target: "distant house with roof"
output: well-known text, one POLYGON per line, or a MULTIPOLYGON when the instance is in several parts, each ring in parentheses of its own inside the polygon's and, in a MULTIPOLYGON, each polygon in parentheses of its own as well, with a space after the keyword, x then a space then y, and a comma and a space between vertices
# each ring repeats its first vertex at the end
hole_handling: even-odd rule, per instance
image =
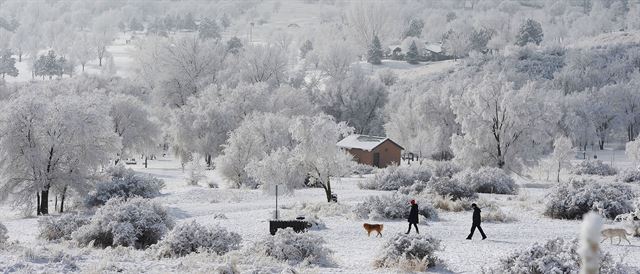
POLYGON ((355 134, 347 137, 337 143, 337 146, 345 150, 351 154, 358 163, 383 168, 393 164, 400 164, 401 158, 401 151, 405 149, 387 137, 383 137, 364 135, 359 135, 355 134))

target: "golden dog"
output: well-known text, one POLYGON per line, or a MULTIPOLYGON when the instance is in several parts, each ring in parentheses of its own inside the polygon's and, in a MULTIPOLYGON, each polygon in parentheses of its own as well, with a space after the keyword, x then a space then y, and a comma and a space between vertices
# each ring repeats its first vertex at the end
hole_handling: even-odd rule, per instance
POLYGON ((378 236, 382 237, 382 233, 381 233, 383 229, 383 224, 372 224, 364 223, 363 226, 366 231, 367 231, 369 237, 370 235, 370 233, 375 231, 375 232, 379 233, 375 236, 377 237, 378 236))

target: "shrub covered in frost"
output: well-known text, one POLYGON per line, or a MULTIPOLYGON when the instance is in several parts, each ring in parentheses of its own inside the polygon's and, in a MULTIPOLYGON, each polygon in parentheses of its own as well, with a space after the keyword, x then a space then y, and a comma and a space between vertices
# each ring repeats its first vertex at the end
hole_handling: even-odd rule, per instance
POLYGON ((111 180, 98 183, 95 190, 89 193, 89 194, 85 200, 85 205, 89 207, 97 206, 105 204, 110 199, 114 197, 121 197, 126 199, 137 196, 145 198, 152 198, 160 195, 160 191, 165 185, 161 179, 148 175, 137 174, 131 169, 120 166, 118 166, 110 170, 111 180))
POLYGON ((359 184, 360 188, 366 189, 387 190, 397 190, 403 187, 411 186, 417 181, 428 181, 431 177, 431 172, 428 166, 424 165, 413 165, 411 166, 392 166, 379 170, 375 176, 359 184))
POLYGON ((621 171, 618 175, 617 180, 623 182, 629 183, 640 182, 640 170, 636 169, 626 169, 621 171))
POLYGON ((87 245, 93 241, 93 245, 101 247, 112 246, 132 246, 136 248, 145 248, 158 242, 164 234, 173 227, 173 221, 168 214, 165 208, 151 200, 138 197, 135 197, 125 201, 124 198, 114 198, 109 200, 103 207, 99 208, 89 224, 82 227, 72 234, 73 238, 82 245, 87 245))
MULTIPOLYGON (((363 202, 358 204, 354 209, 355 215, 363 219, 382 220, 403 219, 407 219, 410 211, 409 201, 413 198, 406 195, 398 193, 391 195, 369 196, 363 202)), ((426 219, 437 219, 437 212, 429 202, 416 199, 419 209, 419 215, 423 216, 426 219)))
POLYGON ((362 175, 371 174, 375 171, 375 167, 374 167, 370 165, 361 164, 357 164, 353 166, 352 170, 352 174, 357 175, 362 175))
POLYGON ((7 233, 8 235, 8 231, 6 227, 1 223, 0 224, 0 246, 7 242, 8 238, 7 233))
POLYGON ((471 187, 467 184, 462 183, 456 179, 452 179, 448 177, 435 177, 430 181, 429 185, 432 191, 437 194, 441 196, 450 196, 453 200, 457 200, 463 198, 475 198, 478 196, 471 187))
POLYGON ((450 161, 436 161, 431 164, 433 173, 432 176, 435 177, 446 177, 451 178, 456 174, 462 171, 462 168, 458 165, 450 161))
MULTIPOLYGON (((577 251, 579 247, 578 240, 566 241, 561 238, 556 238, 543 243, 536 243, 529 247, 515 252, 507 257, 500 260, 500 265, 489 273, 516 273, 520 274, 531 273, 580 273, 580 268, 581 260, 577 251)), ((607 253, 600 253, 601 264, 600 273, 621 273, 635 273, 630 268, 614 261, 611 255, 607 253)))
POLYGON ((410 186, 407 186, 399 188, 398 191, 399 192, 406 195, 418 195, 422 193, 424 191, 428 189, 429 184, 428 182, 420 181, 416 181, 415 183, 410 186))
POLYGON ((90 219, 87 217, 76 214, 65 214, 58 217, 51 216, 40 218, 38 221, 39 237, 42 239, 49 240, 49 241, 61 239, 67 240, 71 240, 72 233, 76 231, 81 227, 89 223, 90 219))
POLYGON ((552 192, 546 205, 545 214, 553 218, 566 219, 579 219, 586 213, 592 210, 600 212, 608 218, 613 218, 620 214, 627 213, 633 210, 633 205, 631 201, 634 199, 635 195, 632 190, 628 185, 621 183, 615 183, 599 182, 589 178, 574 178, 569 182, 558 185, 552 192))
POLYGON ((436 251, 440 250, 440 241, 428 235, 422 234, 413 234, 409 235, 401 234, 397 234, 386 242, 380 254, 374 262, 374 266, 382 268, 400 268, 406 271, 418 271, 422 272, 427 270, 427 268, 435 266, 439 261, 435 254, 436 251))
POLYGON ((167 236, 154 247, 158 250, 159 257, 180 257, 191 253, 204 251, 219 254, 224 254, 228 252, 239 248, 241 241, 241 236, 234 232, 230 232, 223 228, 218 226, 210 227, 205 227, 193 221, 189 223, 178 224, 174 229, 169 232, 167 236))
POLYGON ((254 250, 265 255, 288 263, 292 265, 301 263, 304 264, 329 265, 332 263, 330 257, 331 251, 324 246, 325 242, 322 238, 311 233, 296 233, 290 228, 286 229, 281 229, 277 231, 276 235, 272 236, 268 236, 254 245, 254 250))
POLYGON ((612 176, 617 174, 617 170, 609 165, 599 160, 585 160, 573 165, 570 171, 571 174, 582 175, 593 175, 608 176, 612 176))
POLYGON ((462 183, 470 186, 475 192, 482 193, 507 194, 516 194, 518 187, 513 179, 501 169, 490 167, 484 167, 477 170, 466 170, 454 176, 458 180, 462 183))

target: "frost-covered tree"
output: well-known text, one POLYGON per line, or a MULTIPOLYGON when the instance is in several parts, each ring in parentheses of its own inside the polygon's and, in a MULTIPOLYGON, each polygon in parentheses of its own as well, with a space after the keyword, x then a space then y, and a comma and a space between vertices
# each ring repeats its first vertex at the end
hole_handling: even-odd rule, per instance
POLYGON ((22 58, 26 50, 29 39, 31 39, 30 34, 31 36, 31 31, 27 25, 21 24, 15 31, 11 38, 11 42, 10 40, 11 47, 15 52, 18 57, 18 62, 22 62, 22 58))
POLYGON ((419 64, 419 52, 416 44, 415 41, 413 41, 410 46, 408 51, 405 57, 405 60, 410 64, 419 64))
POLYGON ((102 66, 102 62, 107 52, 107 48, 111 43, 115 35, 115 30, 114 32, 115 24, 112 22, 114 14, 107 12, 93 19, 93 40, 95 53, 97 58, 99 62, 99 66, 102 66))
POLYGON ((281 148, 285 148, 292 149, 294 143, 289 130, 292 120, 286 116, 267 113, 268 114, 258 114, 248 117, 234 130, 230 133, 228 138, 223 146, 222 155, 215 159, 216 168, 221 175, 231 182, 233 188, 246 187, 254 188, 265 182, 254 176, 250 177, 246 169, 247 165, 261 160, 271 152, 281 148))
POLYGON ((442 38, 442 48, 445 53, 456 58, 461 58, 466 56, 470 51, 472 46, 471 39, 468 37, 466 32, 450 30, 444 34, 442 38))
POLYGON ((640 138, 636 138, 636 140, 632 141, 626 143, 625 149, 625 153, 627 157, 633 161, 634 165, 634 166, 638 167, 638 163, 640 160, 640 138))
POLYGON ((110 105, 109 116, 112 118, 115 132, 121 138, 122 146, 119 155, 120 159, 128 158, 137 154, 142 154, 148 157, 160 142, 160 126, 154 121, 150 111, 144 103, 134 96, 121 94, 112 94, 109 99, 110 105))
POLYGON ((262 82, 277 86, 285 80, 285 74, 287 66, 287 60, 285 52, 281 47, 273 45, 251 45, 246 48, 244 58, 245 66, 243 71, 245 80, 250 83, 260 83, 262 82))
POLYGON ((202 19, 199 26, 198 27, 198 35, 200 39, 221 39, 220 28, 214 19, 211 19, 207 17, 207 18, 202 19))
POLYGON ((292 152, 302 165, 304 170, 311 178, 313 182, 321 186, 325 191, 327 202, 331 202, 332 191, 331 186, 332 178, 341 177, 350 172, 354 163, 351 155, 337 147, 335 143, 345 136, 351 133, 353 129, 348 127, 345 123, 336 123, 331 117, 324 115, 320 115, 313 117, 301 117, 292 125, 291 130, 293 138, 297 144, 292 152))
POLYGON ((372 64, 377 65, 381 64, 381 60, 383 56, 382 47, 380 41, 377 36, 374 36, 374 37, 371 44, 369 45, 367 53, 367 62, 371 63, 372 64))
POLYGON ((456 116, 456 120, 461 126, 461 133, 452 137, 452 148, 456 161, 467 167, 493 166, 517 172, 521 170, 524 165, 535 164, 539 159, 544 140, 548 140, 549 136, 545 129, 557 122, 553 103, 546 99, 531 82, 518 90, 513 87, 513 83, 506 81, 503 75, 486 74, 475 87, 469 89, 459 96, 452 99, 452 108, 456 116))
POLYGON ((347 42, 337 40, 339 41, 332 41, 326 45, 323 46, 319 51, 319 66, 323 73, 332 78, 337 79, 344 79, 348 74, 353 62, 357 61, 357 55, 355 50, 352 45, 347 42))
POLYGON ((55 76, 61 76, 63 73, 63 67, 66 60, 61 57, 59 58, 53 50, 50 50, 46 55, 42 55, 34 62, 33 67, 33 71, 34 75, 38 76, 42 76, 43 80, 46 75, 51 79, 55 76))
POLYGON ((599 248, 601 233, 603 222, 602 217, 592 212, 584 215, 580 235, 580 246, 578 251, 581 257, 582 264, 580 274, 596 274, 600 273, 601 265, 601 253, 599 248))
POLYGON ((330 82, 327 86, 324 91, 317 91, 315 98, 316 104, 320 105, 325 112, 333 116, 339 121, 344 121, 350 126, 354 127, 358 134, 382 134, 383 115, 382 111, 384 106, 388 99, 388 93, 385 85, 378 79, 370 77, 358 70, 354 70, 345 80, 330 82))
POLYGON ((2 79, 5 79, 5 75, 8 75, 14 77, 18 76, 18 71, 15 65, 16 60, 12 57, 12 53, 10 50, 4 49, 6 50, 0 50, 0 74, 2 75, 2 79))
POLYGON ((142 55, 138 61, 141 68, 141 73, 148 79, 148 83, 154 88, 154 95, 159 103, 174 108, 179 108, 185 105, 190 97, 197 95, 209 85, 218 81, 218 74, 222 69, 227 56, 227 52, 223 44, 215 40, 203 41, 193 37, 191 38, 180 38, 174 41, 161 40, 157 41, 151 41, 141 49, 142 55))
POLYGON ((555 139, 553 145, 554 149, 552 157, 554 164, 557 168, 557 182, 560 182, 560 173, 562 168, 570 166, 570 161, 574 155, 573 146, 570 139, 566 137, 562 136, 555 139))
POLYGON ((348 24, 356 41, 363 52, 367 49, 369 44, 373 41, 374 37, 378 36, 381 41, 386 41, 393 31, 391 14, 389 11, 389 6, 383 3, 359 2, 354 2, 347 13, 348 24))
POLYGON ((246 168, 248 175, 260 183, 262 189, 269 194, 273 194, 277 184, 279 193, 292 193, 297 188, 302 187, 305 177, 301 164, 298 160, 292 153, 290 149, 285 146, 271 152, 265 157, 259 161, 251 162, 246 168))
POLYGON ((423 20, 421 19, 416 18, 412 18, 409 22, 409 23, 402 35, 403 39, 407 37, 420 37, 425 24, 423 20))
POLYGON ((57 91, 41 91, 36 89, 35 91, 25 91, 18 97, 10 101, 10 106, 6 108, 0 119, 0 168, 5 176, 0 181, 0 187, 3 199, 10 197, 14 199, 15 205, 26 207, 33 204, 34 193, 39 200, 37 213, 45 215, 49 213, 49 192, 52 188, 61 190, 63 198, 67 188, 81 194, 87 192, 87 178, 110 160, 119 149, 120 143, 118 136, 112 131, 112 123, 108 118, 108 110, 102 99, 95 96, 87 96, 57 91))
POLYGON ((516 45, 523 46, 527 44, 532 43, 538 45, 542 42, 543 38, 543 32, 541 24, 537 21, 529 18, 524 22, 521 25, 517 34, 516 39, 516 45))
POLYGON ((80 64, 82 68, 82 72, 84 72, 86 64, 95 57, 94 51, 97 51, 93 48, 94 44, 91 37, 87 33, 83 33, 76 36, 73 43, 72 50, 72 57, 80 64))
POLYGON ((139 20, 135 17, 133 17, 129 22, 128 27, 130 31, 143 31, 144 29, 144 25, 138 21, 139 20))

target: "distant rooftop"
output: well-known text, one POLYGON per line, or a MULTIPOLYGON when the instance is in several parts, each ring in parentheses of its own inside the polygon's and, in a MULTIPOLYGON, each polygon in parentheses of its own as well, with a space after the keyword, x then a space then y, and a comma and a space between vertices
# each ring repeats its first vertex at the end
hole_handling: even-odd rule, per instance
POLYGON ((383 143, 390 138, 384 137, 364 135, 359 135, 355 134, 347 137, 337 143, 338 147, 349 149, 360 149, 370 151, 374 149, 378 146, 383 143))

